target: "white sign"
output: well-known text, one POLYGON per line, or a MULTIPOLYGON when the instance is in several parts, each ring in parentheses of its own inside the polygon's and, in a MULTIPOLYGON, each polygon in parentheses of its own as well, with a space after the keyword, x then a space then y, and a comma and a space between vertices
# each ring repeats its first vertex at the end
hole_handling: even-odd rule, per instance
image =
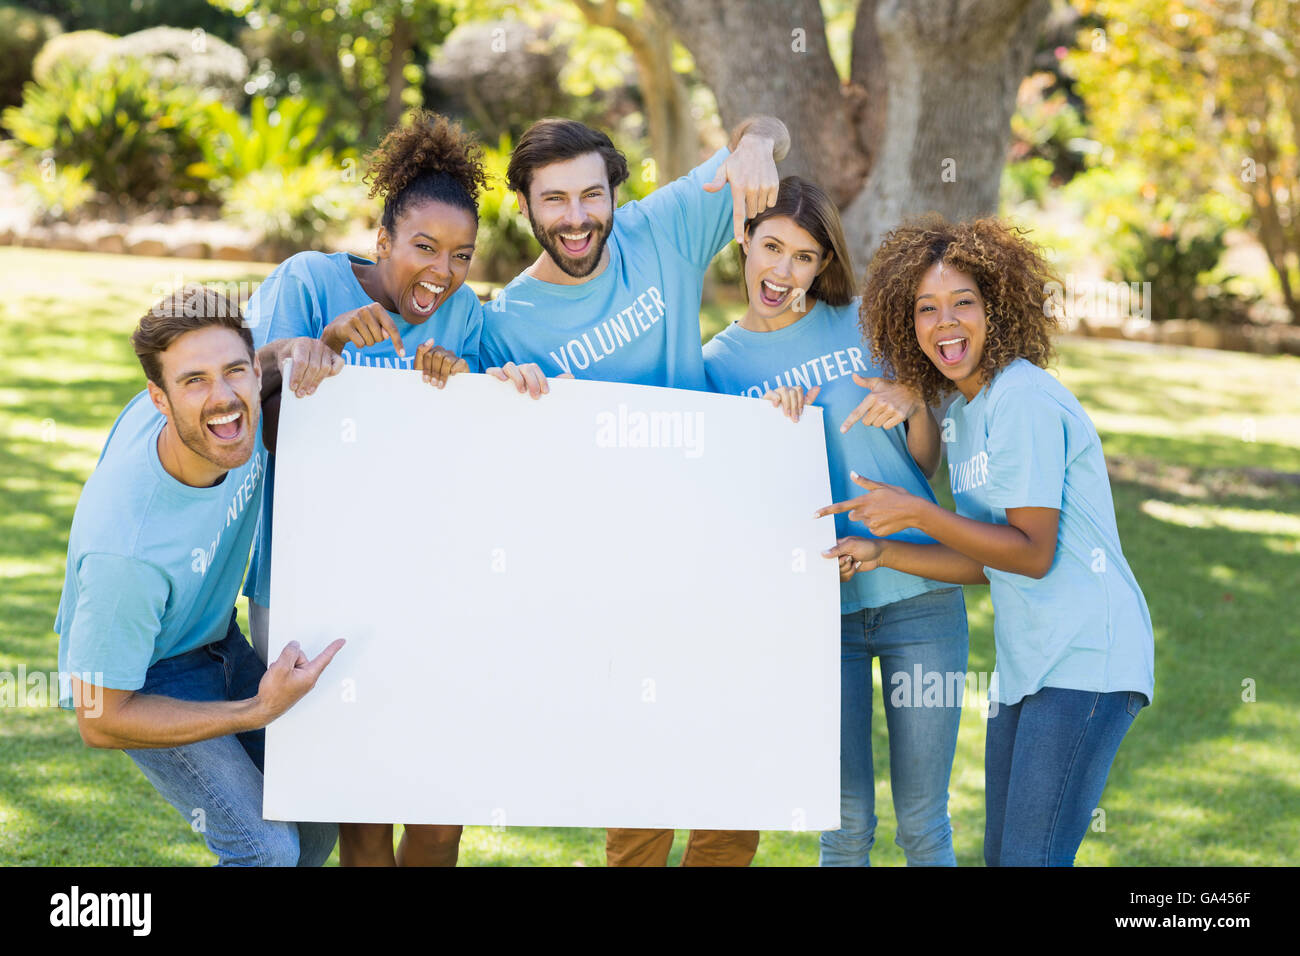
POLYGON ((413 373, 350 366, 308 398, 283 397, 276 473, 270 647, 272 658, 293 639, 312 657, 338 636, 348 640, 313 691, 268 728, 264 812, 270 820, 736 829, 836 829, 839 824, 839 596, 836 563, 819 555, 835 540, 833 518, 812 518, 831 498, 820 408, 809 408, 795 425, 764 401, 689 391, 560 379, 537 401, 485 375, 456 375, 439 391, 413 373))

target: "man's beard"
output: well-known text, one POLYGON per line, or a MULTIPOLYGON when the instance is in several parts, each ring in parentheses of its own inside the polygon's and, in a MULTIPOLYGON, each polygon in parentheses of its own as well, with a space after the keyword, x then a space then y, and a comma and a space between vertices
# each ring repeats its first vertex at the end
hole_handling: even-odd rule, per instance
POLYGON ((534 217, 530 207, 528 215, 534 235, 555 264, 568 275, 574 278, 585 278, 595 270, 601 259, 608 238, 612 229, 612 218, 603 224, 596 220, 590 220, 577 230, 560 227, 548 233, 534 217), (575 258, 566 251, 558 234, 562 232, 587 231, 589 228, 592 233, 591 247, 587 254, 580 258, 575 258))
POLYGON ((249 460, 256 445, 256 433, 258 422, 248 407, 241 403, 237 406, 205 412, 199 419, 196 428, 173 413, 172 418, 178 435, 186 448, 210 463, 228 471, 243 465, 249 460), (243 437, 238 445, 219 446, 204 422, 208 419, 226 415, 237 411, 243 415, 243 437))

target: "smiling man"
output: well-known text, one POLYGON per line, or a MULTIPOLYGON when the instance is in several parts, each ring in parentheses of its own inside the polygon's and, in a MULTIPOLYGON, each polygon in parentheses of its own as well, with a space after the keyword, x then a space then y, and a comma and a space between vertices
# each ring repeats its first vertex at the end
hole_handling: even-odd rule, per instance
POLYGON ((544 251, 485 308, 481 353, 485 365, 500 366, 520 385, 530 376, 517 367, 531 362, 545 375, 705 390, 699 315, 704 276, 714 256, 733 238, 739 239, 745 220, 774 203, 779 183, 776 164, 789 150, 789 137, 783 123, 768 116, 746 120, 733 131, 728 148, 720 150, 689 173, 643 198, 615 208, 616 188, 628 178, 627 161, 605 134, 570 119, 541 119, 525 132, 512 154, 506 178, 544 251))
MULTIPOLYGON (((699 317, 704 276, 713 258, 733 238, 741 240, 744 222, 775 203, 780 182, 776 164, 788 151, 790 139, 783 123, 768 116, 743 121, 732 133, 729 144, 686 175, 640 199, 615 208, 615 191, 628 177, 627 161, 605 134, 570 119, 543 119, 527 129, 512 154, 506 178, 544 251, 486 307, 480 351, 485 364, 500 367, 520 390, 544 391, 547 375, 706 391, 699 317)), ((756 831, 692 831, 682 865, 745 866, 752 860, 760 837, 756 831)), ((607 861, 610 866, 665 865, 674 836, 672 830, 610 828, 607 832, 607 861)))
POLYGON ((60 703, 76 710, 81 737, 88 746, 125 750, 155 787, 205 839, 221 865, 321 865, 331 852, 337 834, 335 825, 262 820, 263 727, 305 696, 343 642, 335 641, 312 661, 293 643, 267 669, 238 629, 234 608, 259 510, 265 467, 262 406, 278 390, 282 361, 293 359, 291 388, 314 387, 343 367, 343 360, 315 339, 285 340, 256 353, 235 303, 201 286, 187 286, 156 304, 140 321, 131 339, 149 383, 120 413, 78 503, 70 534, 64 588, 58 612, 60 703))

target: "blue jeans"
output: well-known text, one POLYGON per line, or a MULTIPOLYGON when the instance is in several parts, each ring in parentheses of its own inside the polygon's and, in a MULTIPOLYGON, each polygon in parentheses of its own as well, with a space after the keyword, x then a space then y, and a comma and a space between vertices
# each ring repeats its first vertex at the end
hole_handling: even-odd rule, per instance
MULTIPOLYGON (((328 858, 337 839, 337 824, 270 821, 262 819, 264 729, 169 748, 125 750, 157 790, 180 813, 196 832, 202 832, 210 849, 224 866, 321 866, 328 858)), ((244 639, 233 616, 225 639, 151 665, 140 692, 191 701, 238 700, 254 697, 265 668, 244 639)))
POLYGON ((874 773, 872 755, 872 656, 880 657, 889 741, 891 790, 897 821, 896 843, 904 850, 908 865, 955 865, 948 805, 948 788, 957 739, 962 700, 960 691, 953 695, 954 682, 964 689, 968 650, 968 630, 962 589, 958 587, 931 591, 884 606, 842 615, 841 700, 841 829, 820 834, 820 866, 868 866, 876 826, 874 773), (943 683, 939 700, 923 693, 933 676, 943 683))
POLYGON ((1012 705, 1000 704, 988 720, 985 757, 986 803, 985 861, 988 866, 1071 866, 1104 789, 1109 770, 1122 740, 1146 700, 1142 693, 1123 691, 1105 693, 1046 687, 1012 705))

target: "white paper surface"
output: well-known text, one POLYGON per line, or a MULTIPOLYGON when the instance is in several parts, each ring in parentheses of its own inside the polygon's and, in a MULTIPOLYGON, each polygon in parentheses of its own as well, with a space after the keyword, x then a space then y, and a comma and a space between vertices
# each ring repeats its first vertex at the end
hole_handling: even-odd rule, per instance
POLYGON ((267 729, 264 813, 270 819, 353 822, 820 830, 839 826, 839 598, 837 565, 819 554, 835 542, 833 519, 811 516, 831 499, 820 409, 813 407, 795 425, 765 402, 729 396, 589 381, 551 380, 549 394, 536 401, 485 375, 456 375, 439 391, 411 372, 349 367, 304 400, 284 394, 276 469, 270 651, 272 659, 293 639, 312 657, 338 636, 348 641, 311 693, 267 729))

